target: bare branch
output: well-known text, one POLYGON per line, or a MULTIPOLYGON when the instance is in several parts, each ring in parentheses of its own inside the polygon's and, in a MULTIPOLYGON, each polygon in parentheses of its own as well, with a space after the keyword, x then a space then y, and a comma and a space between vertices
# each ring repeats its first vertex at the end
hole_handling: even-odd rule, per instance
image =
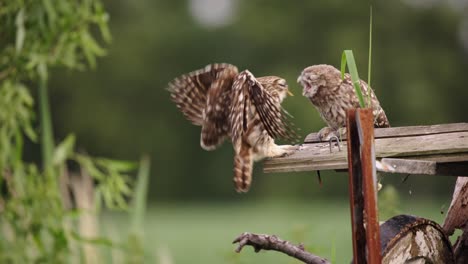
POLYGON ((233 243, 239 243, 238 249, 234 250, 238 253, 242 250, 245 245, 249 245, 254 247, 255 252, 259 252, 261 250, 272 250, 284 253, 305 263, 310 264, 331 264, 328 260, 312 254, 304 250, 304 245, 300 244, 298 246, 294 245, 288 241, 283 240, 274 235, 256 234, 244 232, 233 241, 233 243))

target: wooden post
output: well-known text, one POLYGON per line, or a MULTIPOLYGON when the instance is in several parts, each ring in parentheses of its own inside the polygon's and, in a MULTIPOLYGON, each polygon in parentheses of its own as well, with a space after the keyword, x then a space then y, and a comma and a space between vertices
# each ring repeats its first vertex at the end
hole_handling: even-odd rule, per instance
POLYGON ((381 263, 380 240, 380 235, 377 211, 377 199, 375 158, 373 116, 372 109, 352 109, 348 111, 347 123, 348 153, 348 164, 349 180, 350 200, 353 240, 353 256, 354 264, 362 264, 366 263, 375 264, 381 263))
POLYGON ((364 208, 362 184, 362 171, 361 167, 360 150, 358 135, 357 125, 355 121, 356 114, 356 110, 354 109, 347 112, 347 138, 350 139, 348 143, 348 156, 349 188, 352 230, 353 254, 353 264, 361 264, 366 263, 365 252, 365 234, 363 214, 364 208))

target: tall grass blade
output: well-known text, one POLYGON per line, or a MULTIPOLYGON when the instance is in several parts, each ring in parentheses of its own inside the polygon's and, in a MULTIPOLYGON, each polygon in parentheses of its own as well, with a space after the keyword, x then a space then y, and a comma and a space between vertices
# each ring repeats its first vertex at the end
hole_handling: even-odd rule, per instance
POLYGON ((40 122, 42 150, 43 168, 44 170, 52 172, 51 168, 52 164, 53 151, 54 147, 53 135, 49 102, 48 96, 47 79, 46 74, 41 74, 39 85, 39 100, 40 118, 40 122))
MULTIPOLYGON (((368 60, 368 80, 367 82, 369 87, 373 87, 371 85, 371 78, 372 58, 372 39, 373 19, 373 10, 371 5, 370 7, 370 12, 369 31, 369 41, 368 60)), ((371 90, 369 90, 368 93, 368 104, 370 107, 371 101, 371 90)))
POLYGON ((136 187, 132 206, 131 215, 131 232, 134 234, 142 234, 142 227, 144 223, 145 214, 146 208, 146 201, 148 189, 149 181, 150 164, 150 160, 148 156, 144 156, 141 160, 140 165, 136 187))
POLYGON ((350 73, 352 82, 359 100, 360 106, 361 108, 365 108, 366 106, 362 93, 362 91, 360 85, 360 81, 357 68, 352 50, 345 50, 342 55, 341 64, 341 72, 342 78, 344 78, 345 70, 347 64, 349 72, 350 73))

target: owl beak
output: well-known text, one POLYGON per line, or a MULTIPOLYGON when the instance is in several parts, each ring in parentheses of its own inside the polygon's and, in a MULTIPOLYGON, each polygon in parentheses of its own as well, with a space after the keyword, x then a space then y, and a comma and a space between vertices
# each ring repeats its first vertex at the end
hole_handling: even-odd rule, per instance
POLYGON ((294 96, 294 94, 289 90, 287 90, 287 94, 290 96, 294 96))

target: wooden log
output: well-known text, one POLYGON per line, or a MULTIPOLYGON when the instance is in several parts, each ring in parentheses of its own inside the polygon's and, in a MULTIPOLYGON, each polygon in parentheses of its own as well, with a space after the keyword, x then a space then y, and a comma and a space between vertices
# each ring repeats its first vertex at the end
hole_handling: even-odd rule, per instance
POLYGON ((436 223, 430 220, 407 215, 399 215, 388 220, 380 226, 381 234, 381 246, 383 253, 382 264, 421 263, 439 263, 450 264, 455 263, 453 251, 450 241, 444 233, 442 228, 436 223))

